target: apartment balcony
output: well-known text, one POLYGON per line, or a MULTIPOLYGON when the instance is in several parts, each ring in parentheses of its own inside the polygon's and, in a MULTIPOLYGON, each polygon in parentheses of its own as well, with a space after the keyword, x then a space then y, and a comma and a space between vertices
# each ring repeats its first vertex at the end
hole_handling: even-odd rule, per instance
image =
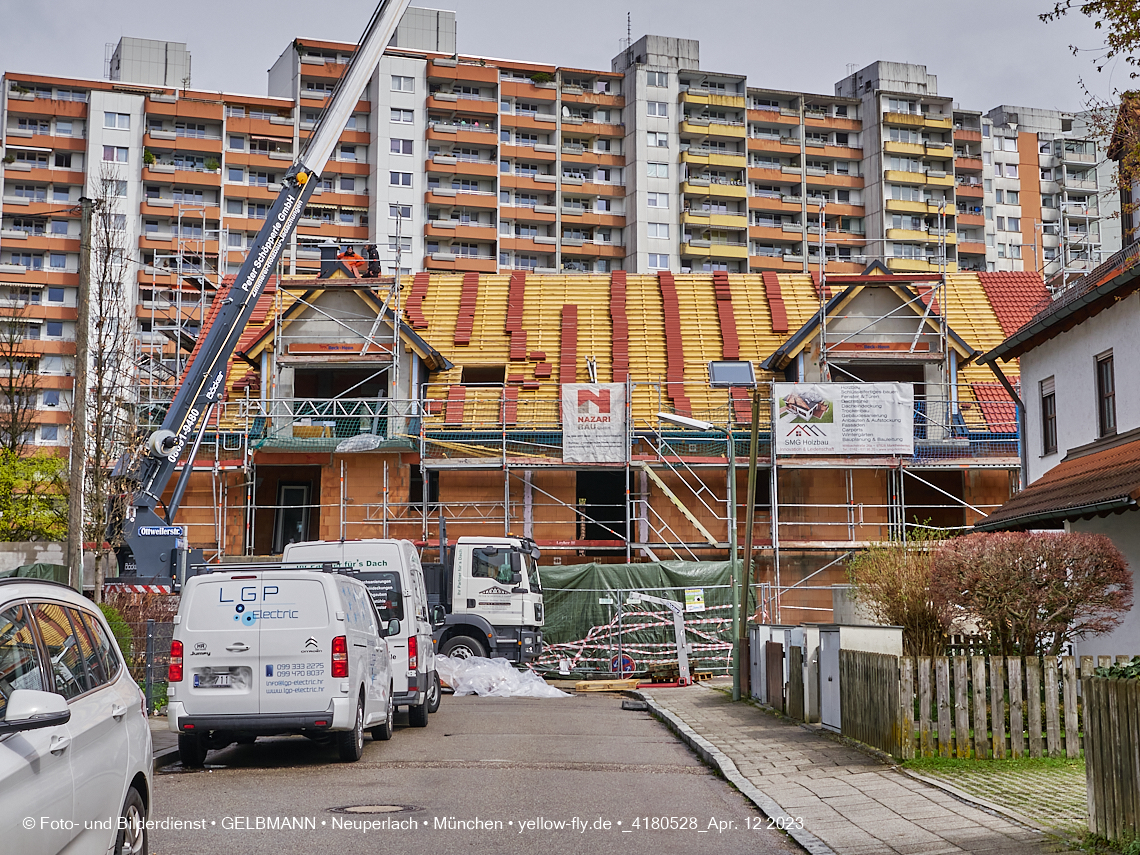
POLYGON ((801 273, 804 269, 804 264, 802 256, 779 256, 757 255, 753 254, 748 256, 749 267, 752 272, 772 271, 781 272, 801 273))
POLYGON ((744 242, 738 243, 718 243, 705 240, 694 239, 687 242, 681 242, 681 256, 721 259, 748 259, 748 244, 744 242))
POLYGON ((455 115, 495 116, 500 108, 496 99, 463 94, 457 95, 450 93, 437 92, 430 95, 427 100, 428 109, 438 113, 449 113, 455 115))
POLYGON ((975 199, 980 201, 984 195, 984 187, 979 181, 978 183, 956 183, 955 192, 957 198, 965 200, 975 199))
POLYGON ((756 151, 773 152, 781 154, 799 153, 799 140, 791 137, 772 138, 764 136, 749 136, 747 146, 749 151, 756 151))
POLYGON ((12 164, 5 165, 4 170, 8 181, 25 181, 37 183, 63 185, 83 185, 86 177, 82 171, 33 167, 29 164, 17 162, 12 164))
MULTIPOLYGON (((940 236, 936 231, 888 228, 886 232, 886 239, 894 241, 920 242, 928 244, 938 244, 940 236)), ((956 232, 948 232, 945 236, 946 244, 955 244, 957 240, 956 232)))
POLYGON ((882 116, 882 123, 889 125, 901 126, 911 128, 920 128, 924 126, 924 116, 919 113, 904 113, 887 111, 882 116))
POLYGON ((424 257, 424 269, 431 271, 470 272, 479 272, 494 273, 497 269, 496 258, 487 256, 474 256, 456 255, 444 252, 437 252, 424 257))
POLYGON ((478 161, 459 159, 453 156, 435 155, 426 161, 424 167, 426 172, 462 176, 474 176, 490 178, 495 178, 499 173, 499 165, 490 161, 478 161))
POLYGON ((679 130, 679 134, 713 138, 742 139, 747 138, 747 127, 744 122, 713 119, 702 119, 693 117, 681 120, 679 130))
POLYGON ((455 189, 451 188, 432 188, 425 192, 425 203, 450 207, 458 206, 485 209, 494 209, 498 208, 497 194, 493 191, 455 189))
POLYGON ((959 227, 984 227, 984 218, 982 214, 972 213, 964 213, 958 212, 956 222, 959 227))
POLYGON ((503 143, 499 148, 499 157, 506 159, 507 158, 519 159, 531 162, 542 163, 553 163, 558 159, 557 150, 555 146, 535 146, 513 145, 503 143))
POLYGON ((746 110, 746 97, 741 95, 713 94, 708 90, 690 88, 679 93, 679 102, 685 104, 692 104, 713 107, 722 107, 731 109, 746 110))
POLYGON ((749 209, 771 212, 800 213, 802 209, 801 201, 797 198, 793 199, 782 195, 758 195, 754 194, 749 197, 749 209))
POLYGON ((682 211, 681 219, 682 225, 688 225, 718 228, 730 228, 735 229, 746 228, 748 224, 748 213, 735 213, 731 214, 723 213, 713 213, 691 210, 682 211))
POLYGON ((155 153, 170 151, 186 151, 209 156, 213 156, 219 159, 223 149, 223 142, 220 135, 216 137, 188 137, 176 136, 175 132, 153 132, 149 131, 143 134, 143 147, 155 153))
POLYGON ((210 120, 221 124, 223 117, 223 105, 219 103, 180 98, 172 101, 158 100, 153 97, 147 97, 144 106, 144 110, 147 115, 158 115, 174 118, 210 120))
POLYGON ((893 213, 934 214, 938 214, 938 206, 924 202, 907 201, 899 200, 887 200, 885 206, 887 211, 893 213))
POLYGON ((1069 173, 1063 173, 1058 182, 1063 189, 1070 190, 1074 189, 1085 190, 1092 190, 1094 191, 1098 189, 1098 183, 1095 176, 1091 179, 1079 177, 1069 173))
POLYGON ((802 225, 798 223, 788 223, 780 225, 749 225, 748 230, 749 239, 779 243, 791 243, 797 245, 802 243, 804 231, 802 225))
MULTIPOLYGON (((929 261, 922 259, 900 258, 892 257, 885 260, 888 269, 898 272, 925 273, 935 273, 939 272, 938 264, 934 261, 929 261)), ((947 272, 957 272, 957 262, 948 261, 946 267, 947 272)))
POLYGON ((889 155, 895 155, 921 157, 924 153, 924 146, 920 143, 908 143, 892 141, 883 141, 883 152, 889 155))
POLYGON ((952 142, 928 142, 923 143, 923 154, 924 158, 950 159, 954 157, 954 148, 952 142))
POLYGON ((748 192, 747 184, 742 181, 731 183, 722 183, 705 179, 692 178, 681 183, 681 192, 685 194, 707 197, 742 199, 747 198, 748 192))
POLYGON ((29 115, 66 118, 77 118, 86 119, 88 112, 88 106, 86 102, 55 100, 36 97, 32 99, 15 98, 9 93, 8 110, 11 115, 29 115))
POLYGON ((501 97, 513 97, 528 102, 553 102, 559 97, 554 83, 537 85, 532 82, 510 78, 503 78, 499 84, 501 97))
POLYGON ((955 159, 954 164, 955 172, 981 172, 983 167, 983 162, 981 158, 958 155, 955 159))
POLYGON ((954 136, 955 140, 961 142, 975 142, 980 143, 982 139, 981 131, 977 130, 960 128, 954 128, 954 136))
POLYGON ((68 203, 43 200, 32 201, 25 197, 16 197, 5 195, 3 199, 3 205, 7 214, 14 216, 50 216, 54 218, 78 218, 81 214, 77 203, 68 203))
POLYGON ((897 184, 922 185, 926 183, 926 173, 921 172, 884 169, 884 179, 889 182, 897 184))
POLYGON ((806 182, 810 187, 815 186, 828 188, 832 187, 843 188, 864 188, 864 181, 863 177, 810 169, 806 171, 806 182))
POLYGON ((737 153, 706 149, 691 148, 681 152, 681 162, 697 164, 712 167, 747 168, 747 154, 742 152, 737 153))
POLYGON ((540 211, 535 208, 526 206, 504 206, 499 209, 499 218, 530 222, 549 223, 554 223, 557 215, 554 208, 544 211, 540 211))
POLYGON ((750 122, 758 122, 767 124, 800 125, 798 110, 783 110, 748 108, 747 117, 750 122))
POLYGON ((444 58, 429 59, 427 70, 427 77, 431 80, 443 80, 469 82, 473 82, 497 86, 499 79, 499 69, 496 67, 444 58))
POLYGON ((986 251, 986 247, 983 241, 973 241, 961 240, 957 246, 959 255, 980 255, 984 256, 986 251))
POLYGON ((626 254, 624 245, 611 242, 587 241, 578 242, 563 238, 562 243, 562 256, 605 258, 624 258, 626 254))
POLYGON ((497 144, 497 128, 490 124, 476 126, 472 124, 463 125, 441 122, 434 122, 429 124, 426 134, 428 140, 465 144, 477 146, 490 146, 497 144))
POLYGON ((79 252, 80 248, 80 240, 76 238, 69 238, 65 236, 46 234, 34 235, 24 231, 4 229, 0 234, 0 239, 5 249, 24 251, 79 252))
POLYGON ((487 242, 493 242, 497 239, 496 226, 490 223, 473 223, 447 219, 428 220, 425 226, 424 233, 426 237, 433 237, 458 240, 471 240, 487 242))

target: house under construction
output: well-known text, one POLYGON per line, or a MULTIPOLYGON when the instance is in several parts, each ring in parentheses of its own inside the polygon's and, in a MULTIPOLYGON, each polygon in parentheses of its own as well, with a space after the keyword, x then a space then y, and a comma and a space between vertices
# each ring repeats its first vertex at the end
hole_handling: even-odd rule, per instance
POLYGON ((747 501, 756 500, 754 577, 762 608, 789 622, 831 620, 831 583, 844 580, 843 559, 853 551, 920 526, 967 527, 1008 499, 1017 485, 1021 447, 1015 405, 1000 380, 973 360, 1018 328, 1047 295, 1041 280, 1031 273, 894 274, 878 264, 852 275, 702 273, 698 274, 428 274, 371 280, 330 256, 318 278, 278 278, 266 289, 231 366, 225 401, 213 410, 196 453, 189 490, 176 518, 208 560, 280 553, 288 541, 385 536, 434 544, 443 519, 447 535, 521 533, 537 540, 546 563, 726 558, 734 529, 743 543, 747 501), (913 383, 914 445, 910 456, 783 456, 772 453, 771 382, 913 383), (571 463, 565 452, 560 400, 563 385, 617 383, 625 387, 625 451, 606 463, 571 463), (711 388, 707 364, 723 359, 753 362, 761 400, 756 489, 747 495, 752 408, 750 388, 711 388), (684 415, 714 426, 709 430, 678 427, 658 414, 684 415))

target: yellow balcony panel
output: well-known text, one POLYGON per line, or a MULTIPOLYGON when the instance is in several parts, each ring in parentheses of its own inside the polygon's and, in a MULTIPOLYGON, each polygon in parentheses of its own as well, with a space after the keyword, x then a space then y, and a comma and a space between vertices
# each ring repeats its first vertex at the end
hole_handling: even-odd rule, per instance
POLYGON ((955 180, 953 174, 938 175, 927 173, 925 184, 935 186, 950 187, 954 186, 955 180))
POLYGON ((681 192, 687 194, 725 198, 737 198, 742 199, 747 198, 747 186, 742 182, 738 184, 722 184, 702 181, 698 179, 682 182, 681 187, 681 192))
MULTIPOLYGON (((939 234, 920 230, 890 228, 886 230, 886 236, 888 240, 902 241, 921 242, 929 244, 937 244, 939 241, 939 234)), ((949 244, 955 244, 957 239, 956 233, 950 232, 946 234, 946 242, 949 244)))
POLYGON ((747 155, 743 153, 718 153, 695 151, 682 151, 681 158, 682 162, 713 166, 718 166, 734 168, 747 168, 747 155))
POLYGON ((920 127, 924 126, 924 117, 918 114, 891 112, 886 112, 883 116, 883 123, 888 124, 899 125, 909 127, 920 127))
POLYGON ((925 153, 923 145, 919 143, 907 143, 891 141, 884 141, 883 146, 884 152, 888 154, 915 156, 920 156, 925 153))
MULTIPOLYGON (((887 266, 891 271, 926 273, 938 273, 938 264, 919 259, 897 258, 891 257, 886 260, 887 266)), ((958 272, 957 262, 949 261, 946 267, 946 272, 951 273, 958 272)))
POLYGON ((747 214, 702 214, 701 212, 685 211, 682 215, 682 224, 724 228, 745 229, 748 225, 748 219, 747 214))
POLYGON ((897 184, 913 184, 920 185, 926 183, 926 178, 925 173, 886 169, 885 172, 885 180, 897 184))
POLYGON ((748 245, 734 245, 711 243, 707 241, 694 240, 690 242, 683 242, 681 246, 681 256, 696 256, 704 258, 733 259, 748 259, 748 245))
POLYGON ((886 200, 886 211, 894 213, 910 213, 923 214, 928 213, 930 207, 927 203, 923 202, 896 200, 886 200))
POLYGON ((705 90, 687 90, 680 93, 680 103, 688 103, 729 108, 742 110, 746 108, 746 100, 744 96, 715 94, 705 90))
POLYGON ((742 122, 729 124, 723 122, 698 119, 686 119, 681 122, 679 132, 684 135, 690 135, 739 139, 744 139, 747 134, 747 126, 742 122))
POLYGON ((948 129, 952 128, 952 117, 946 116, 922 116, 922 123, 924 127, 934 129, 948 129))

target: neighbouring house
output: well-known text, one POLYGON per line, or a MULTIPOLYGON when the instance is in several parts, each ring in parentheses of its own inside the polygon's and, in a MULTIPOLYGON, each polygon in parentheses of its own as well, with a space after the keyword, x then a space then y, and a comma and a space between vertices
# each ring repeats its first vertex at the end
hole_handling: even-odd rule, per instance
MULTIPOLYGON (((1107 534, 1127 558, 1135 578, 1140 569, 1140 352, 1140 244, 1134 244, 1041 305, 1032 318, 1007 339, 980 359, 987 364, 1019 360, 1024 414, 1024 456, 1028 486, 975 527, 984 530, 1061 530, 1107 534)), ((1079 655, 1108 655, 1136 651, 1140 644, 1140 609, 1134 608, 1114 632, 1077 642, 1079 655)))

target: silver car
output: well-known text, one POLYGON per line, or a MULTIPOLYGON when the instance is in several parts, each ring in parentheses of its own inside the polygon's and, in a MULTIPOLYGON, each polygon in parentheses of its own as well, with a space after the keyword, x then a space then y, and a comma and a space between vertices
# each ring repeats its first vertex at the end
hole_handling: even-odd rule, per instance
POLYGON ((0 848, 23 855, 47 855, 65 850, 77 853, 147 853, 147 822, 151 800, 152 741, 142 693, 131 677, 108 625, 95 604, 66 586, 40 580, 18 578, 0 580, 0 842, 0 848))

